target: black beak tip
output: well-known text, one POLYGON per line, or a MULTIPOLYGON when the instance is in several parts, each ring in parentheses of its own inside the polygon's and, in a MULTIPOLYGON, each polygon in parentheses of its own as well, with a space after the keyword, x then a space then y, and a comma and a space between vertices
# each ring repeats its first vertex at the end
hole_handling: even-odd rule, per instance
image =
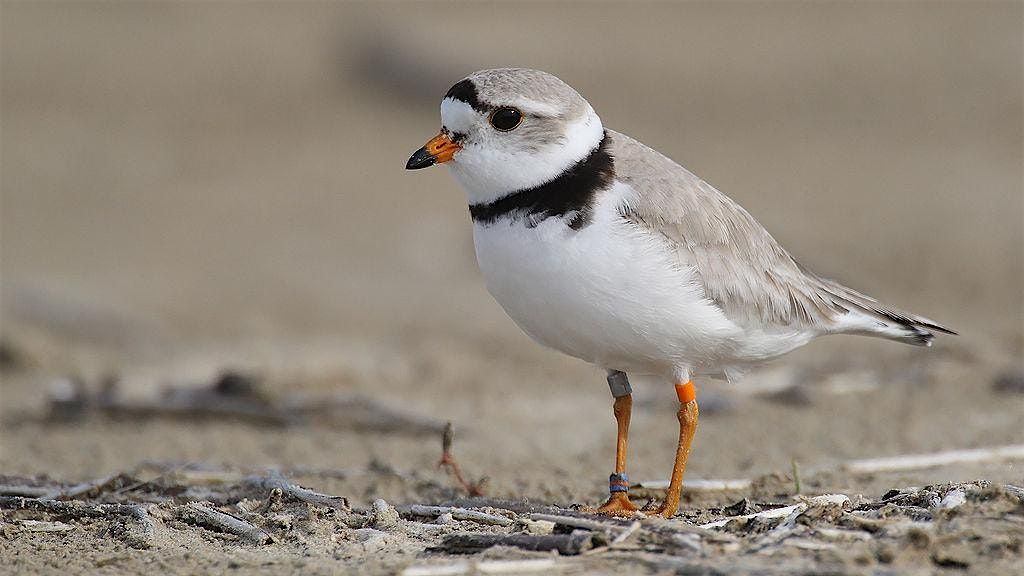
POLYGON ((406 170, 413 170, 425 168, 434 165, 436 161, 435 157, 428 152, 425 148, 419 148, 409 159, 406 165, 406 170))

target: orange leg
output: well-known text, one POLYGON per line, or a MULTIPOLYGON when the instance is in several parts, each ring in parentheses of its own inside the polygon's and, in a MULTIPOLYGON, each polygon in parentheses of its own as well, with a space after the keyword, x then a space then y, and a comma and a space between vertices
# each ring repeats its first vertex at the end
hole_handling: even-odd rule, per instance
POLYGON ((675 386, 680 405, 677 416, 680 424, 680 430, 675 461, 667 494, 663 504, 652 513, 668 518, 672 517, 678 509, 683 479, 692 441, 697 426, 699 410, 696 398, 696 391, 692 381, 675 386))
POLYGON ((608 500, 596 510, 597 513, 613 515, 632 515, 638 508, 628 499, 628 478, 625 474, 628 437, 632 403, 631 394, 627 394, 615 398, 613 409, 617 424, 617 437, 615 467, 615 472, 610 478, 610 495, 608 500))

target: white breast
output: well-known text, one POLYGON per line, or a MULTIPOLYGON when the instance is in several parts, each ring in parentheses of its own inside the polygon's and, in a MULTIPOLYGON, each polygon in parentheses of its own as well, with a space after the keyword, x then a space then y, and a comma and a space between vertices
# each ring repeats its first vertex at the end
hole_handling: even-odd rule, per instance
POLYGON ((571 230, 561 218, 550 218, 531 228, 524 221, 503 219, 487 226, 474 225, 474 238, 478 261, 489 290, 513 320, 529 335, 542 344, 606 368, 671 377, 685 376, 692 369, 716 364, 724 352, 732 349, 740 329, 705 297, 692 269, 682 264, 661 238, 639 229, 619 217, 615 208, 618 199, 630 189, 618 183, 601 195, 593 211, 592 222, 579 230, 571 230))

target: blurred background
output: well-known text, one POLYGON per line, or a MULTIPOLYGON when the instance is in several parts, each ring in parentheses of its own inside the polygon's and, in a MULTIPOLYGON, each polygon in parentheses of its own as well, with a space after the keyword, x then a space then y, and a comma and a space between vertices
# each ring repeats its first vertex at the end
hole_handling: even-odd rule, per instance
MULTIPOLYGON (((603 373, 531 343, 488 296, 476 267, 465 199, 444 168, 406 173, 404 163, 438 128, 438 102, 449 86, 477 68, 531 66, 557 74, 587 97, 605 122, 679 161, 743 205, 798 258, 817 272, 951 326, 962 333, 924 349, 851 337, 819 341, 736 384, 700 383, 707 404, 688 473, 695 478, 748 476, 789 469, 792 460, 823 469, 853 458, 1020 443, 1024 396, 1024 224, 1022 3, 693 3, 607 4, 4 2, 0 14, 0 311, 3 363, 0 468, 9 473, 88 477, 115 472, 147 459, 283 466, 364 467, 376 462, 435 475, 439 435, 337 426, 257 426, 233 419, 101 418, 55 421, 47 407, 72 378, 89 395, 116 380, 119 394, 144 401, 168 386, 202 386, 228 368, 256 375, 274 398, 344 394, 434 421, 454 421, 464 468, 490 476, 492 492, 597 501, 613 459, 614 424, 603 373)), ((634 479, 667 477, 676 435, 674 395, 663 384, 639 382, 630 469, 634 479)), ((1022 477, 1021 467, 1008 463, 942 472, 943 477, 1022 477)), ((416 489, 350 481, 340 489, 375 494, 416 489)))

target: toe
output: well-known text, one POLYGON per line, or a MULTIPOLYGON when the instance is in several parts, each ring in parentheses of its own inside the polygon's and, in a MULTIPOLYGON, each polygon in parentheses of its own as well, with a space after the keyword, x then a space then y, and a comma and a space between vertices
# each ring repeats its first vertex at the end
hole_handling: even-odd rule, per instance
POLYGON ((645 506, 642 510, 643 513, 649 516, 658 516, 669 519, 675 516, 677 510, 676 507, 669 507, 664 504, 658 506, 651 505, 645 506))
POLYGON ((592 511, 599 514, 618 516, 631 516, 637 511, 637 507, 632 503, 624 493, 614 493, 609 498, 602 506, 592 511))

